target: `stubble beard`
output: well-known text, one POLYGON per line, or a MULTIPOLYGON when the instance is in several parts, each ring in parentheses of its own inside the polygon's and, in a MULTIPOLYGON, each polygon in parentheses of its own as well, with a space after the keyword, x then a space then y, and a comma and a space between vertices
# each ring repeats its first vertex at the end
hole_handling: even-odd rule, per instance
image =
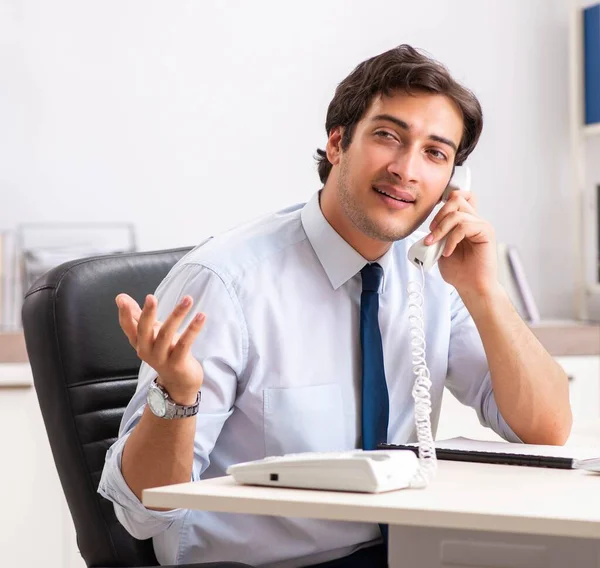
POLYGON ((401 240, 413 233, 424 221, 428 215, 424 215, 422 219, 418 219, 411 227, 406 228, 389 226, 385 227, 373 220, 361 206, 356 194, 352 191, 351 186, 352 182, 349 177, 348 169, 346 160, 343 160, 340 166, 337 188, 338 195, 342 209, 353 225, 367 237, 384 242, 393 242, 401 240))

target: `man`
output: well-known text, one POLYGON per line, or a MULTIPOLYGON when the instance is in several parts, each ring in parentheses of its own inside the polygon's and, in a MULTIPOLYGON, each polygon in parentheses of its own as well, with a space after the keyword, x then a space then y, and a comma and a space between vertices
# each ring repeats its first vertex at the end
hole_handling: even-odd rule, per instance
MULTIPOLYGON (((135 538, 152 538, 160 563, 187 563, 226 560, 264 566, 385 566, 385 554, 378 525, 178 510, 160 511, 145 509, 139 499, 144 488, 224 475, 230 464, 291 452, 360 449, 374 430, 363 410, 375 401, 377 420, 385 416, 384 432, 375 433, 376 440, 402 444, 415 438, 412 370, 406 284, 421 275, 407 260, 407 248, 420 237, 414 233, 437 205, 456 165, 462 165, 477 143, 482 127, 481 107, 473 94, 455 82, 443 66, 405 44, 360 64, 338 87, 326 115, 327 146, 319 155, 318 171, 324 187, 305 205, 295 206, 217 236, 193 250, 174 267, 142 309, 124 293, 116 298, 121 326, 142 360, 137 390, 124 415, 119 438, 108 453, 99 492, 114 502, 118 518, 135 538), (361 299, 363 290, 378 295, 380 377, 372 377, 378 359, 361 340, 361 299), (184 417, 171 420, 156 416, 167 393, 184 417)), ((425 277, 427 362, 431 374, 432 422, 436 428, 444 385, 478 413, 480 420, 508 440, 539 444, 564 444, 572 427, 566 376, 516 314, 496 275, 496 246, 492 226, 477 215, 473 195, 456 190, 431 223, 430 243, 449 236, 442 259, 425 277)))

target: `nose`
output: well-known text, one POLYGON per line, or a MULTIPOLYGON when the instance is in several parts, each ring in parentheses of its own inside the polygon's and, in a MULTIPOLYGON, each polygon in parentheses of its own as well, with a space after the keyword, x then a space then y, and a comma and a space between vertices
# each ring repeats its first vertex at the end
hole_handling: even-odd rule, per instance
POLYGON ((419 152, 418 148, 411 146, 403 148, 404 150, 396 155, 394 159, 388 165, 388 172, 405 184, 416 184, 419 180, 419 152))

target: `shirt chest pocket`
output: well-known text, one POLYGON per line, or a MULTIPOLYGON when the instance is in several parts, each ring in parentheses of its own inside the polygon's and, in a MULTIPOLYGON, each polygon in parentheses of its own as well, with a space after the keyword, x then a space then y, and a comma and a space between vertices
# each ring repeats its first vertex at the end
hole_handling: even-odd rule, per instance
POLYGON ((267 455, 282 455, 288 453, 315 451, 341 451, 347 448, 342 400, 340 387, 336 384, 288 388, 266 388, 263 392, 265 446, 267 455))

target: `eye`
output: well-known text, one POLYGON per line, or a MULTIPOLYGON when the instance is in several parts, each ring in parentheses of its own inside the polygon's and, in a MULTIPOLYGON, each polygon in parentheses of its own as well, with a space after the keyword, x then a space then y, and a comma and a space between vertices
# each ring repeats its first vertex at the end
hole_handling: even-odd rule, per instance
POLYGON ((386 131, 375 131, 375 136, 388 140, 396 140, 396 137, 390 133, 386 131))
POLYGON ((429 149, 428 151, 435 159, 442 160, 447 160, 447 158, 445 154, 441 151, 437 149, 429 149))

